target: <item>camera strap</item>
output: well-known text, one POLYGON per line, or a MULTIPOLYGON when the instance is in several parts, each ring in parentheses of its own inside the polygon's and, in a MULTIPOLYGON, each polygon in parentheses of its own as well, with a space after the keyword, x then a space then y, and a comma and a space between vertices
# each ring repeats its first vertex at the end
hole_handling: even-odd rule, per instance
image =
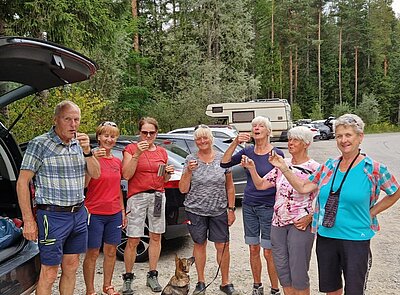
MULTIPOLYGON (((359 151, 355 158, 353 159, 344 176, 337 191, 334 193, 338 195, 338 197, 339 197, 341 189, 346 178, 349 172, 356 160, 360 154, 360 149, 359 151)), ((335 172, 332 181, 330 191, 330 196, 333 192, 333 186, 336 175, 336 174, 339 169, 340 164, 343 158, 344 157, 341 157, 335 170, 335 172)))

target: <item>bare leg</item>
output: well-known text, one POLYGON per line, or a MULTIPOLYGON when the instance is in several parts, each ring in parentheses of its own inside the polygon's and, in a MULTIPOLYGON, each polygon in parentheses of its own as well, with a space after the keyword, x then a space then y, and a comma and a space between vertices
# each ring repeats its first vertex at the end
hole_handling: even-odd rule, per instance
POLYGON ((310 288, 309 288, 302 290, 294 289, 295 291, 295 293, 293 294, 298 295, 310 295, 310 288))
POLYGON ((103 265, 104 278, 103 279, 103 287, 107 287, 112 285, 112 278, 116 260, 116 245, 107 244, 105 243, 103 247, 104 258, 103 265))
POLYGON ((220 285, 224 286, 230 283, 229 279, 229 275, 230 257, 229 242, 225 242, 227 243, 215 243, 215 246, 217 250, 217 263, 220 263, 221 267, 222 284, 220 285))
POLYGON ((261 283, 261 273, 262 267, 260 255, 260 246, 259 244, 257 245, 249 245, 250 255, 250 263, 253 277, 253 281, 256 285, 261 283))
POLYGON ((79 254, 64 254, 62 261, 61 267, 62 271, 60 279, 59 289, 60 291, 60 295, 73 295, 76 281, 76 273, 79 266, 79 254))
POLYGON ((274 263, 272 255, 272 250, 270 249, 264 249, 264 256, 267 262, 267 267, 268 273, 272 288, 277 289, 279 288, 278 278, 274 263))
POLYGON ((199 244, 195 243, 194 242, 193 255, 195 258, 195 262, 198 278, 198 282, 205 282, 205 277, 204 272, 206 261, 206 257, 207 239, 203 244, 199 244))
POLYGON ((83 272, 86 288, 86 294, 90 294, 95 293, 94 280, 95 273, 96 261, 99 255, 99 249, 97 248, 89 248, 86 253, 83 264, 83 272))
POLYGON ((59 265, 54 266, 50 266, 44 265, 42 263, 41 267, 39 279, 36 290, 36 295, 51 295, 52 289, 52 287, 57 277, 59 265))
POLYGON ((124 253, 124 261, 126 273, 132 273, 133 268, 136 258, 136 254, 138 243, 139 245, 140 238, 134 238, 128 237, 128 238, 124 253))
POLYGON ((296 292, 294 288, 292 287, 283 287, 284 295, 296 295, 296 292))
POLYGON ((156 270, 160 255, 161 249, 161 234, 158 234, 150 232, 149 235, 150 239, 149 248, 149 270, 156 270))

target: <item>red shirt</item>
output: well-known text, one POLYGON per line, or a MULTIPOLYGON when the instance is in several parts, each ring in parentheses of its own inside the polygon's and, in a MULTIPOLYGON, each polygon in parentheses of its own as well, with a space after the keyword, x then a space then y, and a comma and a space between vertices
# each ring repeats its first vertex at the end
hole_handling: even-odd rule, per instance
MULTIPOLYGON (((138 159, 136 170, 133 176, 128 182, 128 198, 135 194, 149 190, 153 189, 162 192, 164 191, 164 176, 157 176, 159 164, 167 164, 168 156, 166 151, 163 147, 156 146, 156 150, 152 151, 144 151, 138 159)), ((137 148, 137 143, 133 143, 126 146, 123 153, 127 152, 132 155, 134 155, 137 148)))
POLYGON ((121 160, 115 157, 110 158, 98 158, 101 169, 101 176, 97 179, 91 179, 87 187, 87 191, 85 201, 85 205, 88 209, 89 213, 103 215, 110 215, 115 214, 122 210, 121 205, 121 188, 122 168, 122 164, 121 160))

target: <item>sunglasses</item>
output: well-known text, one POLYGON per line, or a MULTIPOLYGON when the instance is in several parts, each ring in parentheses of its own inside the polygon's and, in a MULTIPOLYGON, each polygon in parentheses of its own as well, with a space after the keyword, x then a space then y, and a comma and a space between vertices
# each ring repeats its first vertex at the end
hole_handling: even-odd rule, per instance
POLYGON ((146 136, 150 136, 148 135, 153 136, 156 134, 156 131, 140 131, 142 135, 146 136))
POLYGON ((117 124, 111 121, 106 121, 102 123, 101 126, 108 126, 117 127, 117 124))

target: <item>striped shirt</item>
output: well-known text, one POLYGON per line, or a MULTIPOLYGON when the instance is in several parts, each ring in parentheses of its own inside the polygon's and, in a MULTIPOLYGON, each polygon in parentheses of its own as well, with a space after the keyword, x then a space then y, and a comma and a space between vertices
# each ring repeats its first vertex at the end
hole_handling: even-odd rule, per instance
POLYGON ((49 132, 39 136, 30 141, 26 151, 21 166, 21 170, 29 170, 35 173, 34 181, 35 189, 35 200, 37 204, 42 204, 64 206, 70 206, 84 201, 84 195, 85 173, 86 162, 84 158, 82 149, 77 140, 73 139, 69 144, 64 144, 55 132, 53 127, 49 132))
MULTIPOLYGON (((365 156, 364 166, 363 169, 368 178, 371 183, 370 204, 371 209, 378 201, 381 190, 383 190, 389 196, 394 194, 400 187, 393 175, 389 172, 386 166, 378 162, 367 156, 365 156)), ((328 183, 333 174, 340 159, 340 157, 335 159, 329 159, 322 165, 319 168, 314 174, 309 177, 309 180, 314 183, 320 188, 328 183)), ((319 202, 317 197, 312 226, 312 231, 317 233, 320 208, 319 202)), ((377 217, 374 217, 371 222, 371 230, 377 231, 380 229, 377 217)))

